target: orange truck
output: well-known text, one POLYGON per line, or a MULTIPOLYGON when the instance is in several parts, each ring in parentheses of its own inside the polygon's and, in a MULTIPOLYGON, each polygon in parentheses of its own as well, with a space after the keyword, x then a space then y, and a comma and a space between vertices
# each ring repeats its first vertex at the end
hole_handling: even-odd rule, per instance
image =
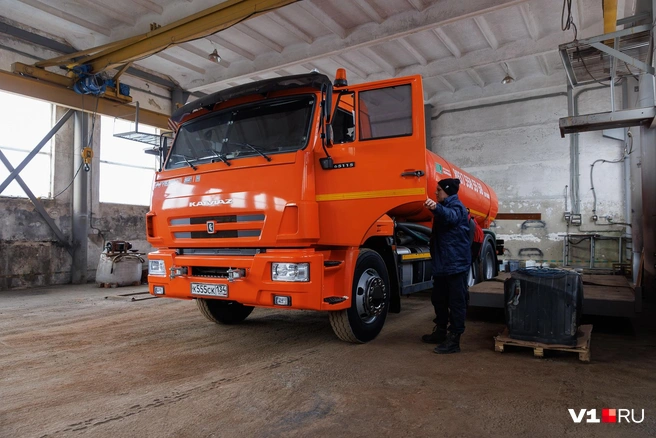
POLYGON ((151 210, 147 215, 147 238, 156 250, 149 254, 149 290, 153 296, 195 300, 202 314, 215 323, 232 324, 245 320, 255 307, 326 311, 336 336, 345 341, 363 343, 373 339, 380 333, 388 312, 400 312, 402 296, 432 287, 429 240, 432 215, 423 205, 428 195, 434 198, 438 180, 455 176, 461 180, 459 197, 487 233, 480 256, 472 270, 474 279, 496 275, 498 246, 493 232, 487 230, 498 211, 497 195, 486 184, 428 150, 421 76, 411 76, 349 86, 342 68, 333 83, 326 75, 312 73, 264 80, 213 93, 177 109, 171 120, 178 125, 172 142, 163 140, 159 149, 161 166, 154 180, 151 210))

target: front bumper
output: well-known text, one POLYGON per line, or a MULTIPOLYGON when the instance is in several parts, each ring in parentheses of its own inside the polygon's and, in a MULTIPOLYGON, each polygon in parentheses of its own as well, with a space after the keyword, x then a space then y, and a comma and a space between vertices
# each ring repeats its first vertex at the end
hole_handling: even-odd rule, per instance
POLYGON ((148 275, 149 290, 152 295, 183 299, 203 298, 208 299, 224 299, 238 302, 245 305, 261 307, 282 307, 274 305, 274 296, 286 296, 291 298, 291 305, 284 308, 316 310, 340 310, 350 307, 350 298, 338 303, 325 302, 324 298, 336 296, 334 289, 342 290, 346 281, 344 263, 340 263, 339 269, 323 267, 328 253, 309 249, 275 249, 250 256, 180 255, 171 250, 161 250, 149 254, 149 260, 164 260, 166 276, 148 275), (287 282, 273 281, 271 277, 271 263, 309 263, 310 268, 309 282, 287 282), (195 271, 199 272, 205 267, 219 268, 244 269, 246 276, 231 281, 220 277, 194 275, 195 271), (191 283, 214 284, 227 285, 227 297, 217 297, 191 294, 191 283), (177 275, 172 278, 170 274, 172 267, 179 268, 177 272, 184 272, 186 267, 186 274, 177 275), (155 295, 154 286, 164 286, 164 295, 155 295))

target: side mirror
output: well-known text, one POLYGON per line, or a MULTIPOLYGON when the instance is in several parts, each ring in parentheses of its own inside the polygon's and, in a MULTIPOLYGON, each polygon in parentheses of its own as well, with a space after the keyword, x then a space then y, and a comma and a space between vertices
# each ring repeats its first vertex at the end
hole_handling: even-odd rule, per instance
POLYGON ((327 147, 333 147, 334 135, 332 123, 329 124, 326 124, 326 130, 325 134, 326 144, 327 147))
POLYGON ((158 172, 161 172, 165 159, 168 153, 170 142, 174 139, 171 137, 172 133, 166 133, 161 135, 160 134, 160 139, 159 146, 155 147, 151 150, 145 152, 151 154, 159 156, 159 165, 158 172))
POLYGON ((325 130, 324 135, 325 146, 331 147, 333 143, 333 133, 331 124, 332 122, 332 97, 333 89, 332 84, 323 85, 322 89, 322 93, 325 93, 322 104, 323 104, 323 122, 325 130))

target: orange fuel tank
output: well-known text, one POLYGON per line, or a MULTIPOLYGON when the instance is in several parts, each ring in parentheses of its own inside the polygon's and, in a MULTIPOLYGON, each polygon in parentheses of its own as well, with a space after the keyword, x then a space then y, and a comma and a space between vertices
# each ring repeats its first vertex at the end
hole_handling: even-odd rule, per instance
MULTIPOLYGON (((457 178, 461 180, 458 196, 482 228, 489 228, 491 221, 495 218, 498 211, 498 201, 496 193, 482 181, 450 163, 433 152, 426 150, 426 170, 427 192, 434 200, 438 181, 447 178, 457 178)), ((406 204, 391 211, 390 215, 398 219, 404 219, 410 222, 430 222, 433 214, 420 203, 406 204)))

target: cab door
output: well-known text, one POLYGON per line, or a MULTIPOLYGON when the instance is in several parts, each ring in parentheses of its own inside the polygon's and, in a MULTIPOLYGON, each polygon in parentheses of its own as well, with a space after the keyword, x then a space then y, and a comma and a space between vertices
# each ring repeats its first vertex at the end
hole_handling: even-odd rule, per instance
POLYGON ((321 237, 319 243, 355 246, 360 245, 367 231, 385 214, 393 215, 405 210, 421 209, 426 197, 426 145, 422 83, 420 75, 340 88, 342 96, 334 95, 335 109, 333 119, 334 145, 327 150, 333 160, 332 169, 326 170, 321 168, 318 161, 326 155, 320 147, 315 150, 316 199, 319 204, 321 237))

